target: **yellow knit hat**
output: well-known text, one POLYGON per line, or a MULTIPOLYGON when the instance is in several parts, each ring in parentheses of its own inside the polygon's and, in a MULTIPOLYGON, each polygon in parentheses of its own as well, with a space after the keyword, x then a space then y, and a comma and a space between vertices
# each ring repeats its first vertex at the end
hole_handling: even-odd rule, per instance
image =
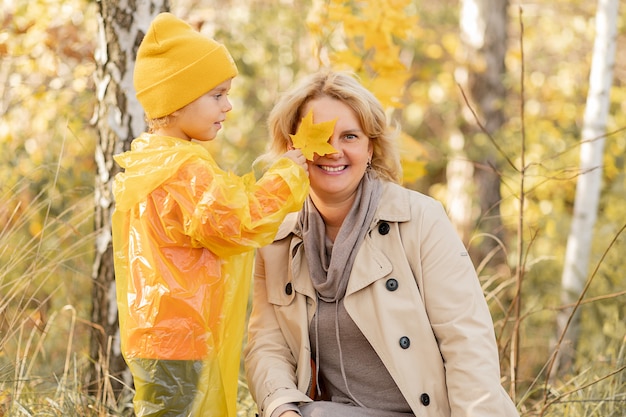
POLYGON ((202 35, 185 22, 169 13, 160 13, 151 24, 139 47, 134 72, 134 85, 138 99, 148 117, 152 119, 168 115, 190 103, 228 79, 235 77, 238 73, 235 63, 225 47, 213 40, 202 35))

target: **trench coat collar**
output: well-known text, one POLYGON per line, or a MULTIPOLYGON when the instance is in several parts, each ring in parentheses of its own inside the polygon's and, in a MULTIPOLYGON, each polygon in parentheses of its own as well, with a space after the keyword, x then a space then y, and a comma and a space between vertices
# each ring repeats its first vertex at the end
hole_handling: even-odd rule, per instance
MULTIPOLYGON (((395 223, 408 221, 411 217, 409 199, 409 193, 402 186, 388 182, 383 182, 383 193, 376 213, 369 227, 368 233, 361 246, 354 263, 350 278, 350 282, 346 291, 346 296, 359 290, 390 273, 393 267, 391 262, 373 242, 371 237, 372 233, 378 233, 376 229, 381 222, 390 222, 395 223)), ((314 291, 308 273, 308 268, 302 252, 302 239, 294 233, 297 224, 299 212, 289 214, 279 228, 275 240, 282 240, 292 235, 289 252, 294 273, 294 284, 298 290, 309 296, 314 297, 314 291), (304 271, 304 275, 300 274, 294 271, 304 271)))
MULTIPOLYGON (((375 215, 369 228, 369 233, 380 222, 405 222, 409 220, 411 215, 409 201, 409 195, 402 186, 387 181, 383 181, 383 191, 380 202, 375 215)), ((294 232, 298 220, 299 212, 287 214, 276 235, 275 241, 284 239, 290 234, 294 232)))

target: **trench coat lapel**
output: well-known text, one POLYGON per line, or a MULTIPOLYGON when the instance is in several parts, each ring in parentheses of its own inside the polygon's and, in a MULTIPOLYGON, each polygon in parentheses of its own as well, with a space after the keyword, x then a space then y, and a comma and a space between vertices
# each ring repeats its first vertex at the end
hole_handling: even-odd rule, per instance
POLYGON ((380 250, 373 245, 371 237, 368 235, 364 240, 359 250, 355 259, 346 292, 346 297, 353 293, 358 291, 370 285, 377 280, 389 274, 392 270, 392 263, 380 250))
POLYGON ((307 261, 304 255, 304 246, 301 238, 295 235, 293 235, 290 246, 291 262, 291 270, 293 274, 293 283, 295 291, 313 299, 316 299, 315 291, 311 280, 307 261))
MULTIPOLYGON (((377 226, 381 221, 398 222, 408 221, 410 217, 410 207, 406 193, 398 192, 396 188, 386 185, 376 215, 354 261, 349 283, 346 292, 346 296, 360 290, 392 272, 392 262, 373 243, 371 235, 377 233, 377 226)), ((295 290, 311 298, 316 299, 315 291, 312 285, 304 252, 301 238, 293 234, 291 239, 290 248, 291 270, 293 274, 293 283, 295 290)), ((281 239, 293 233, 299 213, 290 213, 281 226, 275 239, 281 239)))
POLYGON ((289 250, 288 257, 290 264, 290 276, 288 280, 291 281, 295 291, 313 299, 317 298, 311 281, 308 267, 304 253, 304 248, 302 238, 294 233, 299 213, 295 212, 287 215, 276 234, 275 241, 283 239, 290 236, 289 250))
POLYGON ((410 220, 410 208, 406 193, 398 192, 396 188, 386 185, 383 190, 383 194, 376 214, 368 232, 355 259, 348 286, 346 292, 346 296, 362 289, 392 272, 393 264, 374 243, 373 240, 378 232, 377 227, 381 222, 404 222, 410 220))

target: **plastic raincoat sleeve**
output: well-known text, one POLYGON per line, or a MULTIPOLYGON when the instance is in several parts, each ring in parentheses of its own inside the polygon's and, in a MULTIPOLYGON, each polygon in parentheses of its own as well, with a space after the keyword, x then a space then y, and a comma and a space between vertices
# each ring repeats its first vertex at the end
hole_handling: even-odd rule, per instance
POLYGON ((115 158, 126 171, 115 178, 114 189, 116 208, 113 217, 113 243, 122 350, 126 359, 143 358, 162 360, 202 361, 204 365, 194 405, 195 415, 235 416, 240 357, 254 249, 270 243, 286 214, 300 209, 310 187, 305 171, 290 160, 284 158, 275 163, 259 181, 254 181, 252 174, 242 177, 221 170, 202 146, 193 143, 177 141, 172 138, 145 136, 135 140, 130 151, 115 158))
POLYGON ((239 177, 231 173, 219 172, 208 173, 213 179, 196 179, 200 182, 206 180, 206 187, 197 204, 185 214, 188 218, 186 232, 197 240, 200 245, 209 249, 220 257, 235 254, 247 250, 264 246, 272 242, 279 225, 287 214, 300 209, 308 193, 308 180, 305 171, 284 157, 274 164, 257 183, 251 173, 244 177, 239 177))
POLYGON ((227 256, 270 244, 279 226, 287 213, 300 210, 309 190, 307 173, 290 159, 282 158, 272 165, 256 183, 252 173, 242 177, 220 169, 206 149, 198 144, 178 141, 173 138, 144 135, 134 141, 132 150, 114 158, 127 171, 115 177, 114 190, 117 211, 128 211, 159 186, 167 193, 167 201, 160 202, 162 207, 156 207, 159 212, 151 214, 159 216, 169 209, 168 204, 173 200, 180 212, 175 214, 183 217, 185 235, 191 237, 196 245, 207 248, 220 257, 227 256))

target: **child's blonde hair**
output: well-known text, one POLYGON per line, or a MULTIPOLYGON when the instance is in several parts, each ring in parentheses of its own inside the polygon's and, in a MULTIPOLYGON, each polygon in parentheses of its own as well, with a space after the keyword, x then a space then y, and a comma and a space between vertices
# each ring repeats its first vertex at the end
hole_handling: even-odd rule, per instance
POLYGON ((175 115, 171 114, 162 117, 156 118, 150 118, 146 116, 145 121, 146 121, 148 133, 154 133, 158 130, 166 127, 170 125, 175 117, 175 115))

